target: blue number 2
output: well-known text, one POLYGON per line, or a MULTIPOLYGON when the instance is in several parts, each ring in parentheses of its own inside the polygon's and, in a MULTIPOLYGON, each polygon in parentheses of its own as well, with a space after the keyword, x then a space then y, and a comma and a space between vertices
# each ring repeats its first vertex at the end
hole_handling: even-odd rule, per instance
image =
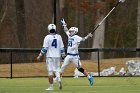
POLYGON ((52 46, 55 46, 53 47, 57 48, 57 39, 53 39, 52 46))

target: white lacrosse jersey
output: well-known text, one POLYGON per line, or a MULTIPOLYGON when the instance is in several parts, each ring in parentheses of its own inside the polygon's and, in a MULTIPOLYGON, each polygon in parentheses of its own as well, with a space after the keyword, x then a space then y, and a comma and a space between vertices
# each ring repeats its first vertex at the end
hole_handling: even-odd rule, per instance
POLYGON ((52 34, 54 35, 50 34, 46 36, 44 40, 43 47, 47 48, 46 58, 47 57, 60 57, 61 55, 61 49, 65 48, 64 47, 63 40, 62 42, 62 37, 61 36, 57 34, 52 34))
POLYGON ((77 35, 73 35, 75 36, 68 36, 68 44, 67 53, 72 54, 78 54, 78 48, 80 43, 83 39, 83 38, 77 35))

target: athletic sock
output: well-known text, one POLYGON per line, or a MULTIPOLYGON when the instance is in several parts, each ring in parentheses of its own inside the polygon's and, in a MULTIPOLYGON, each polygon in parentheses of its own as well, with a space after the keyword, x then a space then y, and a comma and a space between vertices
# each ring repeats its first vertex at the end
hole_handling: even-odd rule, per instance
POLYGON ((92 77, 88 74, 87 77, 90 78, 92 77))
POLYGON ((57 76, 58 82, 61 82, 61 78, 59 76, 58 78, 57 76))
POLYGON ((53 88, 53 84, 50 84, 50 87, 53 88))

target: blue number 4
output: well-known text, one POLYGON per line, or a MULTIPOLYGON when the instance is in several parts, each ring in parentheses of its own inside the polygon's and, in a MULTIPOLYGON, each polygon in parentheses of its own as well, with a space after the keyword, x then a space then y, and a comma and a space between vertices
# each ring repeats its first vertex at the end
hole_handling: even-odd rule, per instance
POLYGON ((57 48, 57 39, 53 39, 52 46, 55 46, 53 47, 57 48))

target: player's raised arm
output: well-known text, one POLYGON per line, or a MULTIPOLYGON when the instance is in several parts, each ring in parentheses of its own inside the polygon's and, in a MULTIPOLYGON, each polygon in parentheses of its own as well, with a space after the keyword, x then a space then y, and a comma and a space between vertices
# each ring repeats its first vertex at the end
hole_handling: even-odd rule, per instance
POLYGON ((61 20, 60 19, 62 26, 65 28, 63 28, 65 33, 68 35, 69 35, 69 33, 66 22, 65 21, 63 17, 61 20))
POLYGON ((90 33, 88 33, 88 35, 84 37, 83 37, 82 41, 84 41, 90 37, 94 36, 90 33))

